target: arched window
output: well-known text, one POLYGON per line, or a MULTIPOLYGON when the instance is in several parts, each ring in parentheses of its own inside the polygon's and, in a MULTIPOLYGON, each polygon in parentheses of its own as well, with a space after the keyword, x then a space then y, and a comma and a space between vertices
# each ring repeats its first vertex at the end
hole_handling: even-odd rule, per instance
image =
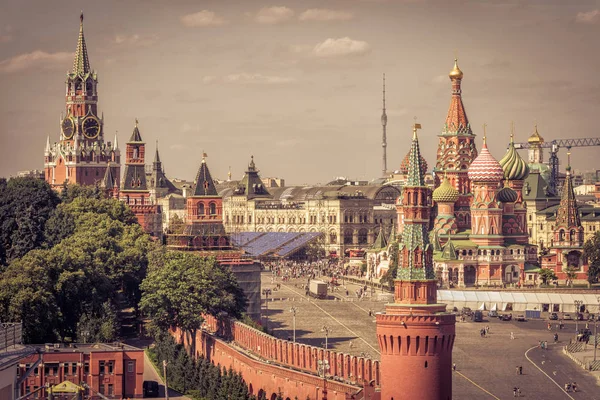
POLYGON ((214 203, 210 203, 209 206, 209 214, 211 215, 215 215, 216 213, 216 204, 214 203))
POLYGON ((204 203, 198 203, 197 206, 197 215, 204 215, 205 213, 205 207, 204 203))

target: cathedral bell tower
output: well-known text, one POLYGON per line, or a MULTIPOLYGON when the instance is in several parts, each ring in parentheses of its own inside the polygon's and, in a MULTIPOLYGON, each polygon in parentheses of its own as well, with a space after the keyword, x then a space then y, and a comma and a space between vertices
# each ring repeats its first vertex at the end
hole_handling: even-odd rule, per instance
POLYGON ((399 202, 402 209, 404 226, 398 251, 398 271, 395 283, 394 303, 386 304, 385 313, 377 313, 377 334, 381 355, 380 379, 382 400, 399 399, 448 400, 452 399, 452 352, 455 336, 455 315, 446 312, 446 305, 437 303, 437 283, 433 268, 433 249, 429 242, 428 229, 431 210, 431 191, 425 184, 417 134, 420 124, 414 124, 413 135, 410 153, 408 178, 399 202))
POLYGON ((73 67, 66 77, 66 91, 65 95, 66 105, 65 114, 61 115, 59 142, 51 144, 48 137, 45 152, 45 179, 54 188, 60 190, 64 183, 75 183, 83 185, 93 185, 102 181, 107 167, 111 168, 111 173, 118 184, 120 177, 120 154, 116 140, 112 143, 104 141, 104 119, 98 112, 98 94, 97 90, 98 80, 96 72, 91 69, 84 35, 83 12, 80 16, 80 24, 79 35, 73 63, 73 67))
POLYGON ((455 59, 454 66, 449 75, 452 90, 450 106, 442 132, 439 136, 436 164, 433 170, 435 177, 435 187, 439 186, 446 174, 448 182, 460 193, 455 206, 458 228, 465 229, 470 228, 469 212, 471 185, 467 172, 470 165, 478 154, 475 144, 475 136, 471 128, 462 99, 462 90, 461 85, 464 74, 458 66, 457 59, 455 59))

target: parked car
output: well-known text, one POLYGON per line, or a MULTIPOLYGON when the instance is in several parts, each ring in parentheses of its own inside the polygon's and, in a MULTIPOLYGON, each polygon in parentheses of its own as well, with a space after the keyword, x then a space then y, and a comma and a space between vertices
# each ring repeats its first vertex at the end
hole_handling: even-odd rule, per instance
POLYGON ((593 335, 593 332, 589 329, 580 329, 578 332, 577 336, 577 340, 580 341, 587 341, 589 337, 593 335))
POLYGON ((549 320, 558 320, 558 314, 555 312, 551 312, 549 316, 549 320))
POLYGON ((503 321, 511 321, 512 319, 512 314, 504 314, 500 316, 499 319, 503 321))
POLYGON ((499 315, 498 311, 494 310, 490 310, 488 314, 488 317, 493 318, 497 318, 499 315))
POLYGON ((466 316, 468 316, 472 315, 472 311, 471 308, 467 307, 463 307, 461 313, 466 316))
POLYGON ((525 322, 526 320, 525 316, 521 314, 519 315, 517 315, 516 320, 519 322, 525 322))
POLYGON ((563 320, 573 320, 572 316, 571 315, 571 314, 566 313, 564 314, 563 315, 563 320))
POLYGON ((143 384, 143 397, 158 397, 159 395, 159 386, 158 382, 154 381, 144 381, 143 384))
POLYGON ((596 319, 594 314, 590 313, 588 316, 588 321, 594 321, 596 319))
POLYGON ((580 321, 584 320, 583 314, 581 313, 577 313, 576 318, 579 322, 580 321))
POLYGON ((483 312, 479 310, 477 310, 473 313, 472 318, 472 320, 475 322, 482 322, 483 320, 483 312))

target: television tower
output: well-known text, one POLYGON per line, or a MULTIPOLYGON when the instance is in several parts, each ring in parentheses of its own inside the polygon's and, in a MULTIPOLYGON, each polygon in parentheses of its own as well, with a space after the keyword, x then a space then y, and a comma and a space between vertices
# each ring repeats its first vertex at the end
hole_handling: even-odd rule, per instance
POLYGON ((382 158, 382 177, 386 177, 388 172, 387 167, 387 156, 386 152, 387 146, 387 139, 386 134, 387 118, 385 100, 385 72, 383 75, 383 106, 381 120, 382 125, 383 129, 382 144, 383 153, 382 158))

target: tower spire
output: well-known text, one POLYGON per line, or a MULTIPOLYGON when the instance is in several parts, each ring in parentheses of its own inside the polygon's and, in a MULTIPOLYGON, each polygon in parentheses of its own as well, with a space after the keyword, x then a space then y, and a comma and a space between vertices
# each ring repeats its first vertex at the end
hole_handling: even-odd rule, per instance
POLYGON ((386 103, 385 92, 386 94, 385 87, 385 72, 383 75, 383 104, 381 120, 382 125, 383 129, 382 144, 382 148, 383 152, 382 157, 382 177, 387 177, 387 135, 386 130, 387 124, 386 103))
POLYGON ((417 133, 417 129, 421 129, 421 124, 416 123, 416 116, 415 118, 415 122, 413 125, 413 134, 411 148, 409 155, 409 167, 407 180, 406 185, 409 186, 425 186, 424 178, 424 174, 417 133))
POLYGON ((80 27, 78 41, 76 50, 74 58, 73 69, 73 74, 82 76, 90 72, 90 67, 86 44, 84 36, 83 25, 83 10, 80 15, 80 27))
POLYGON ((157 165, 161 163, 159 154, 158 143, 158 138, 156 141, 156 148, 154 160, 154 164, 157 165))

